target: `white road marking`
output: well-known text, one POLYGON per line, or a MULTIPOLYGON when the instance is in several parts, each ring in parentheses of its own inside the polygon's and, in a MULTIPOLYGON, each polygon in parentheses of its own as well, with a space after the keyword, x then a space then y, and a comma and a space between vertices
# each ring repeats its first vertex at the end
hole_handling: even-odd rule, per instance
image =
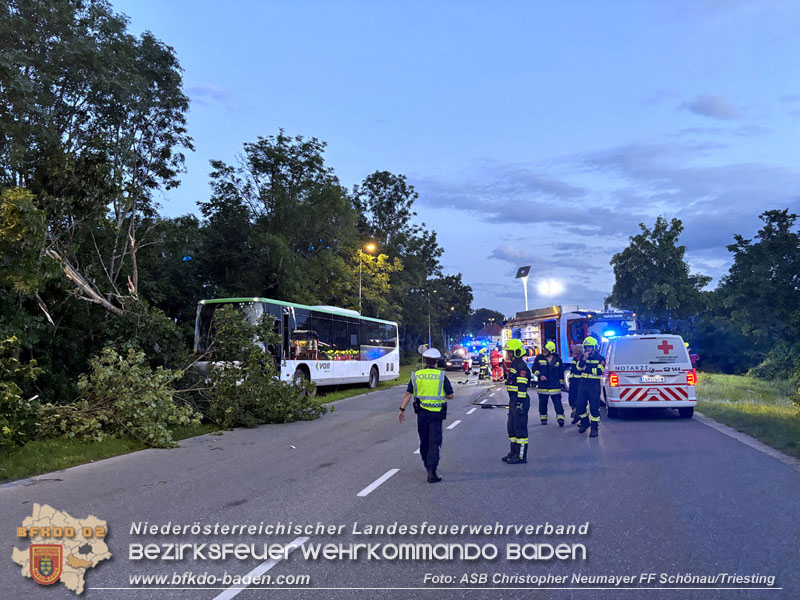
POLYGON ((493 393, 489 394, 489 397, 493 397, 496 393, 497 392, 491 392, 493 393))
POLYGON ((473 408, 469 410, 466 414, 469 415, 473 413, 477 410, 477 407, 473 407, 473 408))
POLYGON ((480 404, 485 404, 488 400, 488 398, 484 398, 484 399, 480 401, 480 404))
POLYGON ((448 430, 450 430, 454 428, 462 422, 461 420, 457 420, 447 427, 448 430))
POLYGON ((414 452, 414 454, 420 454, 420 450, 418 447, 414 452))
POLYGON ((356 495, 359 497, 365 497, 398 472, 400 470, 396 468, 388 471, 368 486, 362 490, 356 495))
MULTIPOLYGON (((249 572, 245 577, 251 579, 262 575, 279 563, 283 559, 271 559, 262 563, 249 572)), ((229 588, 215 597, 214 600, 230 600, 239 594, 242 590, 247 588, 241 587, 236 588, 229 588)), ((297 548, 301 546, 309 540, 309 537, 297 537, 288 544, 288 553, 292 552, 297 548)))

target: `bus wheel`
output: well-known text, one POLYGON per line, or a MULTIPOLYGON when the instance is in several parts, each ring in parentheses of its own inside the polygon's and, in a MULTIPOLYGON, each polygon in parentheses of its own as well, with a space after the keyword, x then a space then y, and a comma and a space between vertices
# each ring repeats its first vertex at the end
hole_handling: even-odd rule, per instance
POLYGON ((681 418, 692 418, 693 416, 694 407, 680 407, 679 409, 678 407, 679 414, 681 418))
MULTIPOLYGON (((308 371, 302 367, 296 368, 293 378, 293 382, 298 383, 303 382, 310 385, 310 378, 308 371)), ((309 397, 314 397, 316 394, 316 386, 309 385, 309 389, 307 389, 306 396, 309 397)))
POLYGON ((379 383, 379 375, 378 368, 374 365, 371 369, 369 378, 368 383, 368 388, 372 389, 377 387, 379 383))

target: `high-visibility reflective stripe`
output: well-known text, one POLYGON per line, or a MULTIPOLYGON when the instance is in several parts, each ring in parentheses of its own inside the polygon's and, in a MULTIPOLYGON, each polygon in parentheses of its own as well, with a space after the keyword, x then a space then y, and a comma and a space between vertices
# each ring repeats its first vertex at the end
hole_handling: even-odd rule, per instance
POLYGON ((585 418, 590 415, 589 414, 588 409, 587 412, 584 413, 580 415, 580 418, 585 418))
POLYGON ((519 398, 525 398, 527 395, 527 393, 519 390, 517 394, 519 398))
POLYGON ((509 372, 513 373, 517 373, 517 370, 515 368, 511 367, 509 368, 509 372))
POLYGON ((602 378, 602 376, 600 375, 591 375, 587 373, 583 373, 582 376, 582 378, 587 379, 596 379, 598 380, 602 378))
POLYGON ((565 418, 564 415, 557 415, 557 420, 562 421, 564 421, 565 418))
POLYGON ((509 437, 509 441, 513 443, 515 443, 517 442, 517 438, 515 437, 509 437))
POLYGON ((543 394, 560 394, 561 392, 560 388, 548 388, 550 389, 537 388, 537 392, 543 394))
POLYGON ((521 377, 517 377, 517 383, 528 383, 529 380, 526 378, 521 377))
POLYGON ((528 444, 528 438, 517 438, 517 443, 522 444, 528 444))
POLYGON ((432 369, 423 369, 412 374, 412 385, 414 393, 414 397, 419 399, 420 407, 431 412, 440 412, 446 403, 443 391, 443 387, 445 376, 443 372, 432 369), (426 382, 425 391, 429 393, 425 395, 419 395, 419 389, 418 376, 420 372, 427 372, 426 375, 435 375, 437 395, 429 395, 431 390, 429 383, 431 378, 426 378, 426 382))
POLYGON ((601 421, 600 420, 600 417, 598 416, 590 416, 590 421, 597 422, 601 421))
POLYGON ((543 421, 547 421, 548 417, 544 415, 540 415, 540 420, 543 421))
POLYGON ((518 386, 509 385, 508 387, 507 385, 507 391, 512 392, 512 391, 516 391, 518 390, 518 386))

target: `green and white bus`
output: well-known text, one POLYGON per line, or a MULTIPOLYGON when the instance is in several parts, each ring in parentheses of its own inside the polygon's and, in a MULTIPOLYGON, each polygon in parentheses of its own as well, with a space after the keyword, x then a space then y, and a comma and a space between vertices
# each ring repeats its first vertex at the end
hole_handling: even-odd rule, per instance
MULTIPOLYGON (((194 345, 194 353, 201 354, 207 352, 215 331, 213 315, 216 309, 224 305, 235 305, 249 322, 257 323, 265 314, 273 317, 274 331, 280 335, 281 345, 264 348, 279 367, 281 380, 290 381, 294 378, 305 378, 320 386, 355 383, 368 383, 369 387, 376 387, 380 381, 397 379, 399 375, 398 327, 396 322, 366 317, 353 310, 329 306, 311 306, 264 298, 224 298, 201 300, 197 306, 194 345)), ((208 363, 200 362, 196 365, 202 370, 207 369, 208 363)))

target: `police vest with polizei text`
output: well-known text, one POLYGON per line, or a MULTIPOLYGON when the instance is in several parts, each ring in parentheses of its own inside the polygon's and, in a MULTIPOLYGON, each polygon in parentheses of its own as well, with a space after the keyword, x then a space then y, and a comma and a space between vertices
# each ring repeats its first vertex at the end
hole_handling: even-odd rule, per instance
POLYGON ((437 369, 422 369, 413 373, 412 378, 412 384, 414 392, 414 397, 419 400, 420 407, 431 412, 440 412, 446 401, 444 389, 445 374, 437 369))

